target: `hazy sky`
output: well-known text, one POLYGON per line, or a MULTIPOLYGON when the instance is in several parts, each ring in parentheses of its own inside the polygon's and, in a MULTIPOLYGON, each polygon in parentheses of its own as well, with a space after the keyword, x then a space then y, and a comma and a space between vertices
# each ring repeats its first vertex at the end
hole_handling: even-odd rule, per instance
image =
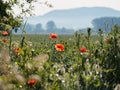
MULTIPOLYGON (((54 6, 52 7, 54 8, 49 8, 43 5, 36 4, 36 7, 34 13, 35 11, 36 15, 41 15, 49 11, 57 9, 67 9, 71 8, 84 7, 93 7, 97 6, 108 7, 118 10, 120 10, 120 0, 46 0, 47 1, 54 6)), ((46 1, 44 0, 42 0, 44 1, 46 1)))

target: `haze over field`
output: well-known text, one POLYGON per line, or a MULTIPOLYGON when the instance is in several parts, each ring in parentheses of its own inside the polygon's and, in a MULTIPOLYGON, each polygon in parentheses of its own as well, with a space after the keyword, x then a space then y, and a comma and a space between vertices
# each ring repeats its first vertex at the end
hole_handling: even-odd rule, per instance
POLYGON ((94 25, 93 23, 94 20, 98 18, 98 19, 103 18, 106 18, 106 20, 108 16, 109 21, 114 18, 115 22, 117 22, 117 19, 120 20, 120 4, 119 6, 120 1, 118 0, 98 0, 100 1, 94 0, 59 0, 40 0, 40 2, 46 2, 42 4, 36 3, 34 3, 35 7, 34 11, 35 15, 28 18, 28 22, 26 23, 30 24, 26 27, 29 28, 33 27, 32 28, 31 30, 33 33, 35 29, 36 32, 36 30, 40 32, 45 31, 45 33, 48 29, 47 26, 48 22, 52 22, 53 27, 51 26, 54 32, 58 33, 57 29, 58 30, 60 31, 58 32, 62 32, 64 29, 68 31, 69 30, 73 30, 75 31, 80 29, 85 30, 89 27, 93 28, 95 31, 95 28, 104 27, 106 27, 101 23, 107 22, 102 19, 101 20, 101 22, 95 22, 94 25), (45 6, 45 4, 47 5, 51 4, 53 6, 52 8, 45 6), (95 23, 99 24, 101 25, 99 27, 95 26, 95 24, 95 23), (39 30, 41 29, 42 31, 39 30))
POLYGON ((44 28, 45 26, 45 24, 49 21, 54 21, 57 27, 61 28, 62 27, 77 29, 81 28, 92 27, 92 20, 97 18, 104 17, 120 17, 120 12, 119 10, 111 9, 113 8, 99 7, 84 7, 80 8, 71 9, 55 10, 47 13, 47 14, 40 16, 42 15, 38 16, 34 16, 29 18, 28 23, 33 24, 41 23, 43 26, 44 28))

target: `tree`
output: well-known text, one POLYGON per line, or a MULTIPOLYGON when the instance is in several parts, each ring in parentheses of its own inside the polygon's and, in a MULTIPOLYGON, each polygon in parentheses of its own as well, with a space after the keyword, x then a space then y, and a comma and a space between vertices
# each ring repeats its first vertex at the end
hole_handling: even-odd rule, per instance
MULTIPOLYGON (((29 13, 30 9, 30 4, 29 6, 29 11, 28 8, 22 9, 24 8, 23 4, 25 3, 19 3, 19 1, 17 0, 0 0, 0 26, 5 30, 6 30, 6 26, 8 26, 8 25, 12 27, 12 29, 15 27, 19 27, 21 25, 22 21, 22 17, 15 16, 15 12, 13 10, 14 6, 20 6, 21 9, 24 14, 27 13, 29 13)), ((26 0, 26 4, 29 4, 33 1, 30 2, 29 0, 28 0, 26 0)))
POLYGON ((0 26, 2 30, 10 30, 14 27, 12 26, 20 26, 21 21, 14 17, 13 16, 12 11, 11 13, 8 11, 12 10, 12 9, 11 5, 12 6, 11 2, 13 1, 9 2, 11 1, 7 2, 0 0, 0 26), (8 29, 8 27, 9 27, 9 28, 8 29))
POLYGON ((50 7, 51 7, 51 5, 45 1, 41 2, 40 0, 0 0, 0 28, 3 28, 1 29, 6 30, 6 26, 9 26, 7 25, 11 26, 10 30, 11 28, 13 29, 20 26, 21 25, 23 21, 23 17, 30 15, 32 15, 32 12, 31 12, 34 8, 34 4, 32 3, 38 2, 42 4, 44 4, 50 7), (19 8, 19 10, 17 10, 21 13, 18 14, 17 15, 14 8, 19 8))
POLYGON ((34 25, 28 23, 28 25, 27 23, 25 29, 27 33, 32 33, 34 28, 34 25))
POLYGON ((41 33, 45 30, 42 28, 42 24, 40 23, 39 23, 37 25, 36 23, 35 29, 35 33, 41 33))
POLYGON ((116 17, 101 17, 103 18, 98 18, 93 20, 92 23, 94 27, 95 30, 101 29, 106 33, 110 32, 112 28, 113 28, 115 24, 118 24, 120 27, 120 18, 116 17))
POLYGON ((53 32, 54 33, 56 29, 56 25, 55 25, 54 21, 48 21, 46 25, 47 31, 49 32, 53 32))

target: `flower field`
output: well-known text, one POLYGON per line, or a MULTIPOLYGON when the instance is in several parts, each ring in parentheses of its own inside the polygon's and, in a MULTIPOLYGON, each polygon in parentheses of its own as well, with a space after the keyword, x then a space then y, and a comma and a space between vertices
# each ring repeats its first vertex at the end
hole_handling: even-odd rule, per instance
POLYGON ((97 35, 91 35, 91 30, 89 27, 87 31, 89 33, 85 34, 78 32, 72 35, 59 35, 55 33, 51 33, 47 35, 29 35, 25 33, 24 33, 20 35, 15 35, 11 33, 13 32, 4 31, 0 31, 0 90, 113 90, 118 88, 120 83, 120 27, 116 25, 115 25, 111 31, 111 32, 107 34, 103 34, 102 30, 99 30, 97 35))

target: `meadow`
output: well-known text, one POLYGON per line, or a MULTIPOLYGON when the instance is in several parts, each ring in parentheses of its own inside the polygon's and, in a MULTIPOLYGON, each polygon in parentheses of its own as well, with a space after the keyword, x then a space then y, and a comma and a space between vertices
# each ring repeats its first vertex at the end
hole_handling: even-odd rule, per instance
POLYGON ((111 90, 119 88, 120 80, 120 27, 116 25, 112 28, 112 29, 110 33, 106 34, 105 35, 101 29, 100 28, 97 35, 91 35, 91 30, 89 27, 87 30, 87 34, 86 34, 79 32, 74 33, 76 34, 70 35, 59 35, 55 33, 51 33, 46 35, 31 34, 31 35, 24 33, 20 35, 15 35, 10 32, 6 31, 1 31, 0 34, 0 69, 0 90, 111 90))

